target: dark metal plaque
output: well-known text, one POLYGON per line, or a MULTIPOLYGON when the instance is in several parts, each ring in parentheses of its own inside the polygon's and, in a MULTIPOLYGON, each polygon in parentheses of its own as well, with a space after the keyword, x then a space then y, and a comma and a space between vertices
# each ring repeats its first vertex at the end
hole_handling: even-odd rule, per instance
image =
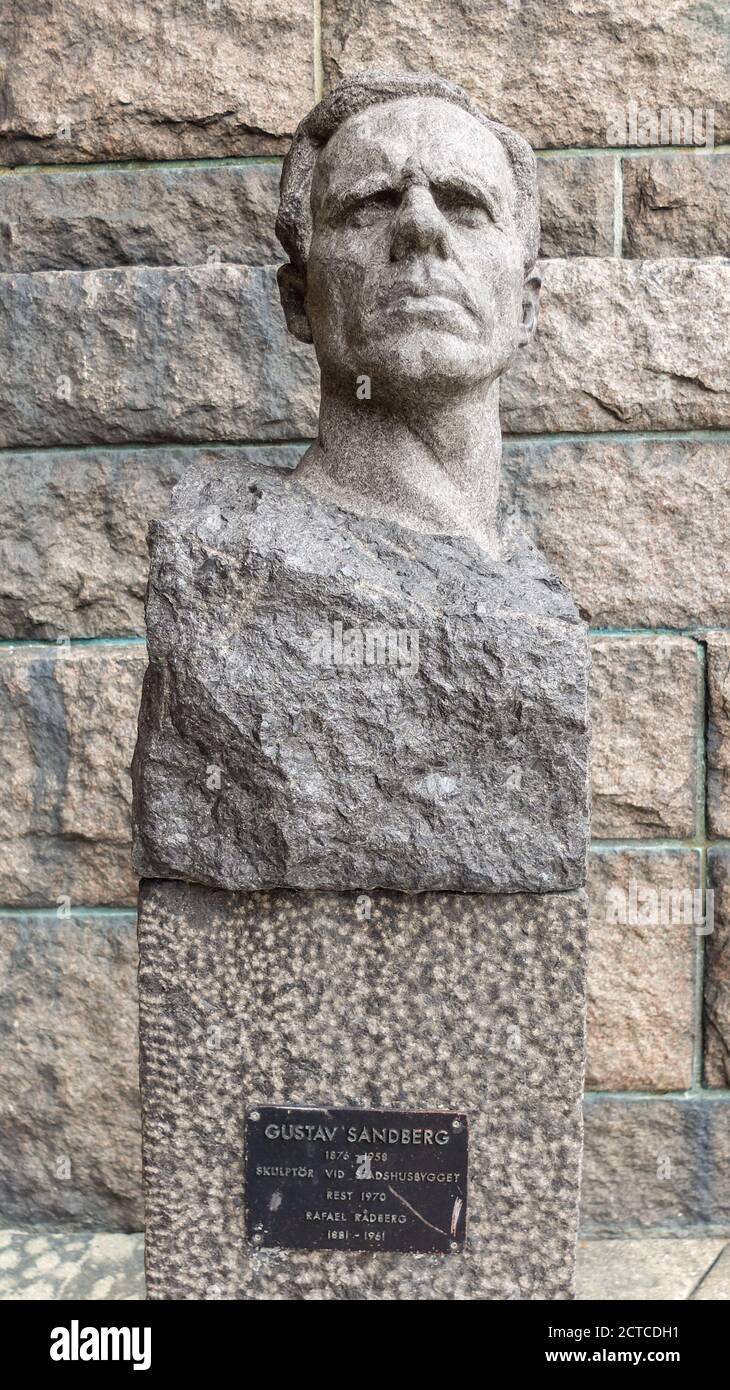
POLYGON ((468 1122, 464 1113, 269 1106, 261 1105, 246 1111, 245 1192, 247 1240, 260 1247, 361 1252, 458 1252, 463 1248, 466 1229, 468 1122))

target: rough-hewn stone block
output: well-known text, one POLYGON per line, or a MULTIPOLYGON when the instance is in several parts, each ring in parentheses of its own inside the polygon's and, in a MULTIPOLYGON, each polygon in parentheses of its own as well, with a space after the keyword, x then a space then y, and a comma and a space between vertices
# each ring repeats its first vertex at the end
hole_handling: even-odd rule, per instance
POLYGON ((685 152, 661 157, 632 157, 623 159, 623 243, 625 255, 649 258, 684 256, 690 257, 727 256, 730 252, 730 154, 689 153, 685 152))
POLYGON ((48 444, 271 439, 310 437, 316 428, 316 364, 312 350, 295 342, 287 333, 272 269, 223 265, 191 268, 144 268, 0 276, 0 313, 5 351, 0 382, 0 444, 48 444))
POLYGON ((708 885, 713 894, 714 927, 705 940, 704 1001, 704 1079, 707 1086, 726 1088, 730 1086, 730 849, 715 849, 710 851, 708 858, 708 885))
POLYGON ((726 562, 726 518, 730 505, 730 441, 691 439, 588 440, 566 442, 507 442, 504 452, 503 499, 506 510, 517 513, 570 590, 582 611, 596 627, 680 627, 730 624, 730 568, 726 562))
POLYGON ((0 1044, 3 1084, 0 1093, 0 1208, 5 1222, 66 1224, 82 1228, 134 1230, 141 1226, 141 1160, 137 1058, 136 945, 134 913, 81 915, 59 918, 54 914, 0 915, 2 1040, 0 1044))
POLYGON ((708 707, 707 752, 707 803, 708 825, 711 834, 718 837, 730 837, 730 633, 709 633, 706 638, 708 707))
POLYGON ((143 604, 149 560, 146 541, 147 524, 165 511, 172 488, 191 461, 227 457, 275 467, 294 468, 304 446, 282 444, 267 446, 231 446, 199 450, 179 448, 58 451, 7 455, 0 460, 0 505, 4 518, 4 534, 0 539, 0 638, 102 637, 144 634, 143 604))
POLYGON ((515 433, 728 427, 730 423, 730 260, 667 260, 650 262, 597 258, 583 258, 547 262, 538 331, 528 350, 520 351, 502 383, 502 419, 505 430, 515 433))
POLYGON ((528 543, 509 544, 497 559, 468 537, 420 534, 393 521, 359 517, 316 497, 293 476, 225 461, 188 469, 167 512, 150 531, 151 566, 146 610, 150 661, 144 687, 134 771, 135 863, 142 877, 180 879, 234 890, 275 888, 552 892, 583 885, 588 824, 587 643, 585 629, 568 594, 528 543))
POLYGON ((695 832, 697 797, 697 754, 699 733, 701 668, 697 644, 689 638, 636 636, 623 638, 599 638, 592 642, 592 831, 599 838, 644 838, 652 836, 687 837, 695 832))
POLYGON ((600 1090, 683 1090, 691 1084, 694 1037, 694 983, 697 931, 703 929, 699 852, 691 850, 595 851, 589 858, 588 1046, 586 1086, 600 1090))
POLYGON ((129 848, 131 787, 129 776, 142 676, 146 658, 144 644, 124 646, 54 647, 31 646, 0 652, 0 718, 3 730, 0 759, 4 795, 0 804, 0 902, 6 905, 49 905, 62 898, 81 905, 134 903, 136 888, 129 848))
POLYGON ((628 99, 653 110, 678 105, 715 109, 715 140, 727 139, 730 131, 727 91, 728 41, 724 0, 710 0, 699 8, 692 0, 679 0, 668 7, 665 0, 609 0, 556 7, 554 0, 533 0, 528 4, 507 3, 503 0, 471 0, 457 5, 451 0, 382 0, 377 4, 339 0, 322 0, 324 72, 329 85, 362 67, 431 69, 464 85, 489 114, 515 127, 537 147, 597 146, 632 143, 625 137, 617 140, 607 125, 614 108, 627 113, 628 99))
POLYGON ((615 155, 599 156, 565 156, 538 159, 541 234, 540 254, 544 257, 589 256, 611 256, 614 251, 614 207, 616 195, 615 155))
POLYGON ((129 265, 194 265, 219 261, 258 265, 274 262, 283 254, 273 231, 278 203, 279 161, 246 164, 157 168, 118 169, 17 173, 0 179, 0 271, 82 270, 129 265))
POLYGON ((603 1099, 589 1096, 585 1110, 585 1139, 582 1186, 582 1225, 585 1233, 619 1235, 647 1231, 680 1235, 700 1226, 709 1235, 730 1231, 730 1193, 726 1179, 730 1157, 730 1104, 727 1099, 645 1100, 603 1099))
POLYGON ((4 21, 2 33, 5 63, 0 162, 8 164, 216 156, 281 150, 311 101, 314 83, 313 10, 309 0, 228 0, 206 4, 195 0, 118 0, 112 8, 89 0, 50 0, 41 10, 29 0, 15 0, 4 21))
POLYGON ((92 1234, 81 1231, 55 1232, 32 1230, 13 1230, 5 1228, 0 1231, 0 1300, 45 1301, 142 1301, 145 1297, 143 1270, 143 1237, 139 1234, 105 1233, 92 1234))

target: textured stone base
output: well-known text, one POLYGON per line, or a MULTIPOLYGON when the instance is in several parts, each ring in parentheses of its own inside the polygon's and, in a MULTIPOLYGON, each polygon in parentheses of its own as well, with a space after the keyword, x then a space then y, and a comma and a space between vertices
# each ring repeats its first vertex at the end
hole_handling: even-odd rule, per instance
POLYGON ((148 1295, 154 1299, 563 1299, 572 1297, 579 1193, 584 1036, 584 961, 586 902, 584 892, 538 895, 272 893, 230 893, 174 882, 146 881, 140 896, 140 1002, 148 1295), (256 1102, 466 1110, 470 1121, 469 1221, 466 1253, 446 1256, 255 1250, 244 1241, 243 1143, 244 1107, 256 1102))

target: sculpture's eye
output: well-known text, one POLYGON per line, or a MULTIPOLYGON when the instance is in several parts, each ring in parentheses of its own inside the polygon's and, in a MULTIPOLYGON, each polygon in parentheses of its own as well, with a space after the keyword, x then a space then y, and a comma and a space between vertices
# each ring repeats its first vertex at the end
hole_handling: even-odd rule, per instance
POLYGON ((433 197, 442 214, 450 221, 458 225, 477 227, 486 225, 494 221, 492 212, 486 201, 477 194, 458 187, 443 186, 433 190, 433 197))
POLYGON ((395 190, 383 189, 350 205, 346 212, 346 219, 349 224, 358 227, 373 225, 394 211, 398 204, 398 197, 395 190))

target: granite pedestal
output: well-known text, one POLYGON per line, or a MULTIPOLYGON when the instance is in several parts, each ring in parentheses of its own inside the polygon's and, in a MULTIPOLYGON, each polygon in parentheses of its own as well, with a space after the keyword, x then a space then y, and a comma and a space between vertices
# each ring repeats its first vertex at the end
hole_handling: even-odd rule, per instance
POLYGON ((142 885, 140 905, 140 997, 148 1297, 155 1299, 564 1299, 572 1297, 579 1193, 582 1122, 586 902, 583 891, 544 895, 345 893, 231 893, 169 881, 150 881, 142 885), (254 1249, 244 1235, 244 1109, 256 1103, 466 1110, 470 1123, 467 1245, 462 1253, 431 1255, 254 1249))

